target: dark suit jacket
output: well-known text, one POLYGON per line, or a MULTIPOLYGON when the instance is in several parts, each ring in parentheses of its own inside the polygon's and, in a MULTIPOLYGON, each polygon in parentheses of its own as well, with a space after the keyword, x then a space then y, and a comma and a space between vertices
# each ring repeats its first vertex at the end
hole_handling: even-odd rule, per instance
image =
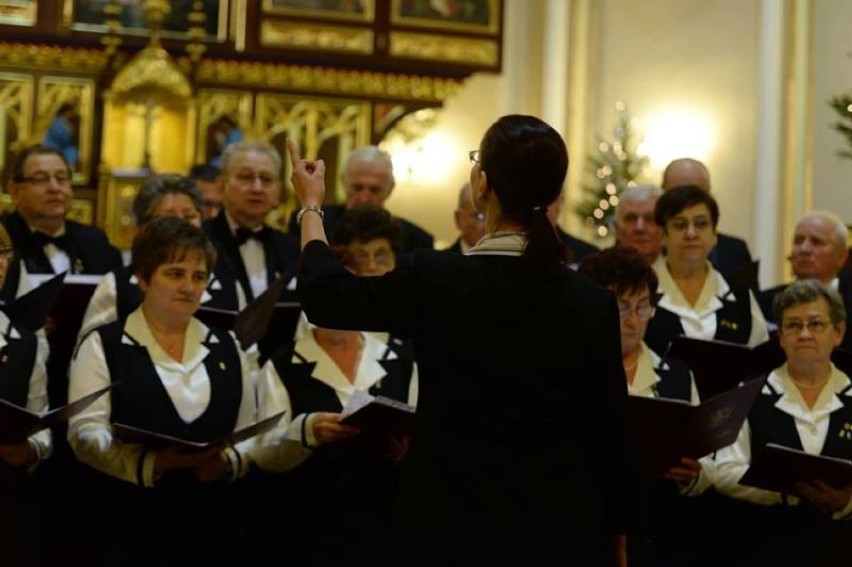
POLYGON ((753 261, 747 246, 746 242, 742 239, 721 233, 717 233, 717 245, 710 253, 708 258, 712 265, 724 276, 730 280, 728 276, 740 270, 753 261))
MULTIPOLYGON (((99 229, 81 224, 67 219, 65 228, 70 244, 68 252, 73 273, 92 274, 105 274, 122 266, 121 253, 110 244, 104 232, 99 229)), ((16 256, 23 263, 30 274, 52 274, 54 270, 43 248, 34 238, 25 220, 16 211, 4 216, 2 221, 8 232, 15 248, 16 256)), ((4 298, 11 300, 15 297, 20 275, 20 265, 15 261, 10 267, 3 293, 4 298)))
POLYGON ((572 236, 557 226, 556 229, 557 233, 560 238, 571 251, 573 256, 571 263, 574 264, 579 264, 586 255, 591 253, 598 252, 599 248, 591 244, 572 236))
POLYGON ((413 342, 419 366, 419 396, 414 435, 403 467, 399 505, 401 533, 413 538, 404 548, 417 563, 443 563, 449 550, 460 562, 477 559, 478 564, 521 555, 529 562, 554 557, 549 553, 567 549, 590 565, 603 565, 607 534, 625 531, 634 475, 628 452, 626 382, 621 362, 618 315, 613 295, 570 270, 552 278, 533 274, 519 258, 502 256, 467 256, 441 251, 418 251, 411 262, 381 277, 356 278, 343 269, 325 244, 312 242, 303 251, 299 286, 308 318, 318 326, 347 329, 384 330, 413 342))
MULTIPOLYGON (((394 217, 401 223, 402 235, 401 255, 409 260, 414 251, 421 248, 434 249, 434 239, 432 235, 413 223, 401 217, 394 217)), ((326 234, 329 242, 334 242, 334 229, 339 218, 345 211, 345 205, 328 205, 321 207, 324 213, 323 222, 326 234)), ((294 211, 289 220, 288 229, 291 235, 295 237, 297 242, 300 242, 300 229, 295 218, 298 211, 294 211)))

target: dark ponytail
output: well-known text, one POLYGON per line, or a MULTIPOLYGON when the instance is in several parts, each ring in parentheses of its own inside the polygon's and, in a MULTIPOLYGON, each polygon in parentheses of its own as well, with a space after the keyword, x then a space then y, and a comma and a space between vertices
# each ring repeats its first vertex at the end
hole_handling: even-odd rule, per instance
POLYGON ((501 118, 490 127, 483 138, 481 146, 481 169, 486 172, 489 186, 498 197, 504 218, 516 222, 525 228, 527 244, 522 256, 535 270, 551 273, 562 271, 568 263, 569 251, 559 238, 547 215, 547 207, 557 199, 561 193, 568 166, 567 150, 561 136, 550 126, 536 117, 523 115, 509 115, 501 118))

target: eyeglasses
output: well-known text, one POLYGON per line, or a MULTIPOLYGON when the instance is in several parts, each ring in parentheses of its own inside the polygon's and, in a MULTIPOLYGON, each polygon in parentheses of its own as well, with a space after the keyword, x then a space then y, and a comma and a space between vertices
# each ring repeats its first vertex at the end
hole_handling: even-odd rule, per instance
POLYGON ((712 227, 711 219, 704 217, 698 217, 691 221, 686 219, 674 219, 670 221, 666 225, 669 231, 680 232, 686 232, 691 225, 697 233, 708 230, 712 227))
POLYGON ((823 334, 829 327, 831 323, 818 319, 817 319, 807 321, 795 320, 784 321, 781 326, 781 330, 782 334, 793 336, 801 335, 802 330, 806 328, 810 334, 814 336, 823 334))
POLYGON ((71 178, 67 172, 59 172, 54 174, 41 173, 37 173, 31 176, 25 177, 21 180, 34 185, 48 185, 52 178, 58 185, 63 186, 70 184, 71 178))
POLYGON ((469 157, 469 161, 470 160, 472 164, 481 164, 480 157, 480 150, 472 150, 468 152, 469 157))
POLYGON ((655 309, 653 305, 644 305, 634 308, 625 304, 624 306, 619 306, 619 315, 621 319, 625 319, 629 318, 631 314, 634 314, 641 319, 649 319, 654 315, 655 309))
POLYGON ((367 252, 357 252, 352 255, 352 259, 359 268, 368 267, 371 259, 375 262, 377 266, 384 267, 390 266, 394 260, 394 256, 392 252, 388 250, 379 250, 371 254, 367 252))
POLYGON ((14 254, 14 249, 11 247, 0 247, 0 260, 10 261, 14 254))

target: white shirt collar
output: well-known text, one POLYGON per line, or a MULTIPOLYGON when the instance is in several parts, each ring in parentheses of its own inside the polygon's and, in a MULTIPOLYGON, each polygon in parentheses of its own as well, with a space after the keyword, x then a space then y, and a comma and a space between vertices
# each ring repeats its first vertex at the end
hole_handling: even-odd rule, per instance
MULTIPOLYGON (((307 363, 315 363, 312 373, 312 377, 330 386, 336 390, 350 395, 356 390, 367 390, 387 375, 383 366, 379 362, 388 346, 381 342, 371 333, 362 332, 361 336, 364 341, 363 350, 356 373, 354 382, 350 383, 337 365, 315 340, 312 332, 308 332, 295 344, 293 362, 297 364, 301 362, 295 353, 302 357, 307 363)), ((391 360, 398 358, 394 352, 390 351, 386 359, 391 360)))
POLYGON ((191 317, 185 333, 183 358, 181 362, 176 361, 159 345, 151 332, 140 306, 128 316, 124 328, 124 335, 123 342, 134 343, 146 347, 153 361, 157 364, 168 368, 181 367, 185 371, 192 369, 201 363, 210 351, 204 344, 205 339, 211 343, 217 343, 218 339, 210 332, 208 327, 197 319, 191 317))
MULTIPOLYGON (((765 386, 763 391, 768 394, 773 390, 781 395, 775 406, 786 413, 798 418, 811 421, 840 409, 843 405, 838 396, 850 386, 850 378, 831 364, 831 375, 828 382, 821 392, 812 409, 808 408, 789 374, 787 363, 776 369, 769 375, 767 382, 771 389, 765 386)), ((852 391, 847 390, 844 396, 852 396, 852 391)))
POLYGON ((526 245, 527 240, 525 234, 514 232, 495 232, 486 235, 467 251, 466 255, 484 255, 521 256, 526 245))
POLYGON ((642 342, 639 347, 640 353, 637 362, 637 367, 635 376, 632 384, 628 383, 628 393, 633 396, 656 397, 655 389, 661 379, 654 370, 660 366, 661 360, 659 356, 650 349, 642 342))
POLYGON ((665 258, 661 256, 652 264, 659 281, 659 291, 662 295, 658 303, 659 306, 680 315, 689 315, 694 314, 701 318, 709 313, 717 311, 723 307, 723 300, 731 300, 731 289, 724 277, 707 262, 708 271, 699 296, 694 306, 690 305, 674 281, 665 262, 665 258))

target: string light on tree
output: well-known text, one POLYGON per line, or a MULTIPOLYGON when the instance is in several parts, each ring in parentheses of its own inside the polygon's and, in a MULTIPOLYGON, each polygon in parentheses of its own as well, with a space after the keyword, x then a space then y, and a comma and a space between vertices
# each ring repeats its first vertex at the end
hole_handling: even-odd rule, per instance
POLYGON ((624 189, 637 184, 637 180, 648 163, 647 157, 638 155, 636 148, 639 141, 635 132, 635 126, 624 101, 618 101, 615 105, 618 119, 610 140, 600 139, 596 147, 597 153, 588 157, 585 182, 582 187, 583 199, 574 209, 587 226, 594 228, 597 237, 604 238, 608 236, 614 212, 620 201, 619 196, 624 189))
POLYGON ((847 94, 834 97, 829 104, 837 113, 840 117, 839 121, 833 125, 834 129, 840 133, 845 139, 850 149, 840 150, 836 153, 843 158, 852 159, 852 95, 847 94))

